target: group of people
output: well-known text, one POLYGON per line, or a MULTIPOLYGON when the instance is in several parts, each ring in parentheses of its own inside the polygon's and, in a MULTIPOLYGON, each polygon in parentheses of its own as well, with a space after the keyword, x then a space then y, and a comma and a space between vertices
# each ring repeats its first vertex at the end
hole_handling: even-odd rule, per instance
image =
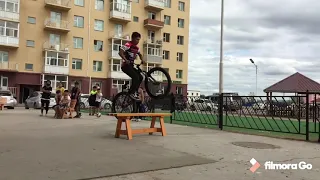
POLYGON ((98 117, 102 116, 101 115, 101 113, 99 112, 101 108, 101 102, 103 97, 103 93, 102 95, 101 90, 98 84, 94 86, 93 87, 90 93, 89 100, 88 98, 89 104, 89 116, 93 116, 96 115, 98 117))

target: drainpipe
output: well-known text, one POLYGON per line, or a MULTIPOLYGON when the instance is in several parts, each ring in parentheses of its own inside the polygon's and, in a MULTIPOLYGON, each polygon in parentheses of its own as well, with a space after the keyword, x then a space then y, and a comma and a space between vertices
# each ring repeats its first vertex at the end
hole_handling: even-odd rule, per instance
MULTIPOLYGON (((87 73, 86 71, 87 77, 89 77, 89 73, 90 57, 90 50, 91 34, 91 14, 92 4, 92 0, 90 0, 89 3, 88 18, 89 19, 88 24, 88 42, 87 46, 88 44, 87 52, 88 50, 87 55, 87 73)), ((90 92, 91 88, 91 77, 90 75, 89 85, 88 92, 90 92)))

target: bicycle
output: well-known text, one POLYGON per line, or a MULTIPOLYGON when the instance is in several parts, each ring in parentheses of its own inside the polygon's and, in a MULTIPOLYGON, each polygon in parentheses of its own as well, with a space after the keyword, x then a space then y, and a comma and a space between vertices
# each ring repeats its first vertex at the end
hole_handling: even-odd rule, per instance
MULTIPOLYGON (((140 68, 141 64, 138 64, 134 63, 135 66, 138 71, 142 76, 144 78, 145 88, 147 93, 151 98, 156 99, 160 99, 165 97, 169 95, 171 88, 172 83, 171 78, 168 72, 164 69, 160 67, 155 67, 149 70, 150 71, 145 71, 140 68), (154 73, 155 72, 160 72, 164 74, 164 75, 167 79, 166 86, 165 86, 161 88, 163 82, 159 81, 152 77, 152 73, 154 73)), ((133 99, 128 92, 119 92, 114 98, 112 102, 112 113, 122 113, 124 109, 125 111, 123 112, 134 113, 137 111, 136 102, 137 100, 133 99), (116 107, 121 107, 122 110, 119 112, 116 107), (123 99, 123 103, 117 103, 123 99), (132 108, 129 107, 132 106, 132 108)))

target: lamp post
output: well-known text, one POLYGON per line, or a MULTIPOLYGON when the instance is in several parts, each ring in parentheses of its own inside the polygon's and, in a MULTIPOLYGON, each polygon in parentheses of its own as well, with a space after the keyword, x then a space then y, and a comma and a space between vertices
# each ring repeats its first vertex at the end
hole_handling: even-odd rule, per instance
POLYGON ((223 40, 224 32, 223 34, 224 18, 224 0, 221 0, 221 24, 220 45, 220 56, 219 73, 219 94, 222 94, 223 92, 223 40))
POLYGON ((256 70, 256 90, 255 94, 257 97, 257 83, 258 85, 257 80, 258 82, 257 74, 258 68, 254 61, 251 59, 250 58, 250 62, 255 66, 256 70))

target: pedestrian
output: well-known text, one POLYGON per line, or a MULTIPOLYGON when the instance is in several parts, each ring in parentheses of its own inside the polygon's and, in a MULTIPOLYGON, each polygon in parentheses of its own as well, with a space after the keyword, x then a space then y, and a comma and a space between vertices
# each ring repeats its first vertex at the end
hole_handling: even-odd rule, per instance
POLYGON ((101 93, 101 89, 99 88, 97 88, 96 98, 95 102, 96 114, 97 117, 101 117, 101 113, 99 111, 101 107, 101 103, 103 94, 101 93))
POLYGON ((51 81, 49 80, 47 80, 45 85, 44 85, 42 89, 41 106, 41 115, 39 116, 43 116, 43 111, 45 108, 46 112, 46 116, 48 113, 49 107, 51 95, 52 89, 51 85, 51 81))
POLYGON ((76 115, 74 118, 79 118, 81 117, 80 108, 80 98, 81 90, 79 86, 79 82, 76 81, 74 84, 75 86, 72 88, 71 93, 71 101, 76 101, 75 107, 76 115))

